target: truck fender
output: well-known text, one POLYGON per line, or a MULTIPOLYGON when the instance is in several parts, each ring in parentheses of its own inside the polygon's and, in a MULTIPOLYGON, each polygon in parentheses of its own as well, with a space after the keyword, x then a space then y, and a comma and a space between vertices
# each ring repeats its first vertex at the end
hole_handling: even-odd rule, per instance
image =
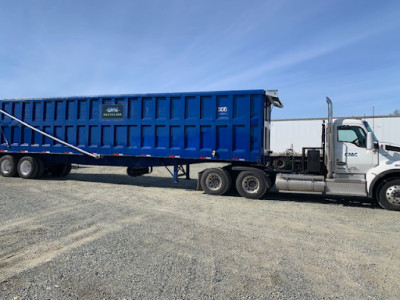
POLYGON ((263 170, 255 167, 241 166, 232 166, 231 169, 235 171, 255 171, 253 170, 259 171, 265 174, 266 174, 263 170))
POLYGON ((400 169, 391 169, 393 170, 388 170, 377 175, 372 181, 369 187, 368 191, 368 195, 371 197, 373 197, 376 189, 382 181, 383 181, 388 178, 395 177, 399 177, 400 179, 400 169))

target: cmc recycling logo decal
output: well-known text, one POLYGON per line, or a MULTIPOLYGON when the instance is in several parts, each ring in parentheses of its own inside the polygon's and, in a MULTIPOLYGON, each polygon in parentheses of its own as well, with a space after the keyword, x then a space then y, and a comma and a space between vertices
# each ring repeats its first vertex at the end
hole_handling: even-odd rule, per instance
POLYGON ((123 118, 123 105, 119 104, 104 104, 102 107, 102 118, 114 119, 117 118, 123 118))

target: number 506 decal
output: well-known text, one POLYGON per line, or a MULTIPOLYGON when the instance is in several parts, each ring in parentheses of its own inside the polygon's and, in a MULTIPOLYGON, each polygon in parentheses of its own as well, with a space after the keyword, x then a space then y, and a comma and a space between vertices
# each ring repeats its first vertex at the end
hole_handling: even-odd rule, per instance
POLYGON ((229 109, 225 106, 221 106, 219 107, 218 108, 218 113, 226 113, 228 110, 229 109))

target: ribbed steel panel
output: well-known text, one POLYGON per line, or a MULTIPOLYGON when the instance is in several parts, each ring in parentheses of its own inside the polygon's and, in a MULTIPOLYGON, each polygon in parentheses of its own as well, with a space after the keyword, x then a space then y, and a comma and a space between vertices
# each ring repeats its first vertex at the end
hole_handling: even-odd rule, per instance
MULTIPOLYGON (((264 89, 263 90, 237 91, 155 94, 153 94, 33 99, 0 100, 0 109, 45 132, 71 144, 90 152, 105 155, 168 157, 176 157, 193 159, 208 158, 221 161, 242 160, 256 162, 263 158, 263 134, 264 104, 267 100, 264 89)), ((1 114, 0 119, 1 132, 0 149, 13 152, 64 153, 72 150, 40 134, 1 114), (7 147, 7 141, 11 147, 7 147)))

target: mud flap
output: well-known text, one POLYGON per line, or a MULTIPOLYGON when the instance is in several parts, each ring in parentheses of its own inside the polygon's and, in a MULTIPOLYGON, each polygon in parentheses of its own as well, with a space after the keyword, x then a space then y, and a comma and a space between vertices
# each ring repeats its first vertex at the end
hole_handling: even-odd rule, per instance
POLYGON ((202 175, 204 171, 202 171, 198 173, 198 177, 196 191, 203 191, 203 190, 200 183, 201 181, 202 175))

